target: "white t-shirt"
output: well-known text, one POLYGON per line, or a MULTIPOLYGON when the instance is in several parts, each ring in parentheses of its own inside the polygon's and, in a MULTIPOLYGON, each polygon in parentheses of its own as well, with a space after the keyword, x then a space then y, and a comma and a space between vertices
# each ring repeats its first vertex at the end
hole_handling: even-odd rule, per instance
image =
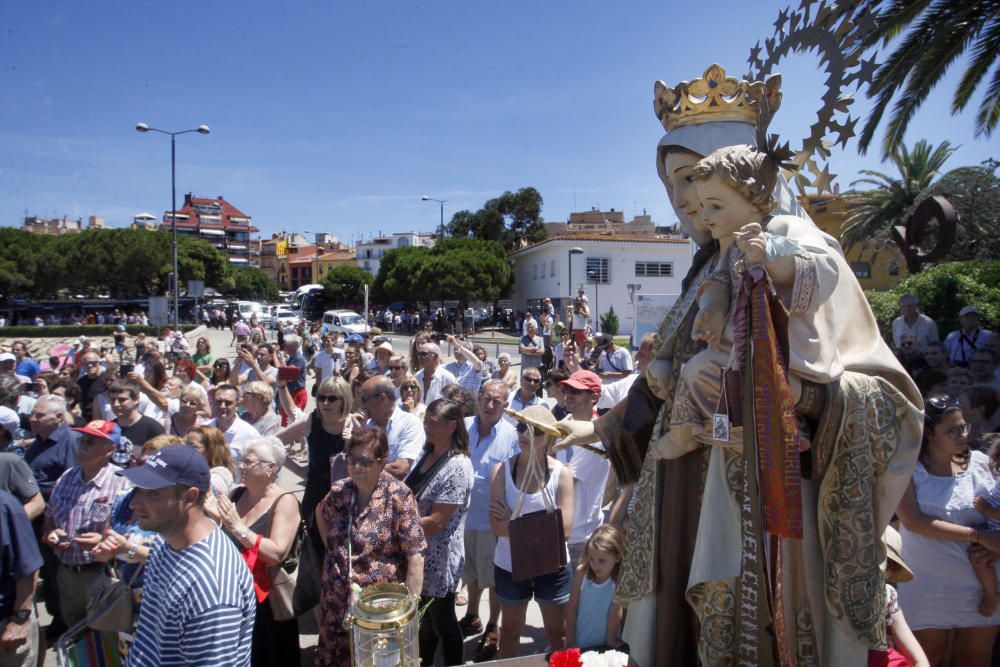
POLYGON ((627 373, 633 371, 633 364, 631 355, 625 348, 616 346, 615 350, 610 353, 606 350, 601 356, 599 362, 599 367, 602 372, 619 373, 627 373))
MULTIPOLYGON (((250 441, 260 437, 258 431, 250 424, 241 418, 237 417, 229 428, 223 431, 225 441, 229 444, 231 451, 234 465, 238 468, 239 462, 242 458, 243 447, 250 441)), ((217 423, 217 419, 211 419, 207 425, 221 428, 217 423)))
MULTIPOLYGON (((404 411, 397 406, 390 417, 386 429, 389 450, 387 463, 391 463, 398 459, 407 459, 412 462, 419 459, 426 440, 426 436, 421 419, 415 415, 404 411)), ((366 424, 369 428, 379 425, 370 418, 366 424)))
MULTIPOLYGON (((555 458, 563 462, 570 470, 574 479, 574 516, 572 533, 568 538, 568 544, 577 544, 585 542, 596 528, 601 525, 603 518, 602 508, 605 489, 610 469, 610 460, 580 447, 573 446, 555 453, 555 458)), ((598 442, 593 446, 602 447, 598 442)))
POLYGON ((339 370, 344 362, 345 357, 343 351, 335 348, 332 354, 322 350, 313 357, 312 362, 318 373, 318 377, 317 382, 321 382, 339 370))

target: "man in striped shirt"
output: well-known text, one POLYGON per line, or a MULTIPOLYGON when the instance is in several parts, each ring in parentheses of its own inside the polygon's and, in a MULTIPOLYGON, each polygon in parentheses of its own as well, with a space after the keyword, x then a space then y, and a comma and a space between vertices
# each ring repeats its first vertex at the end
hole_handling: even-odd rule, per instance
POLYGON ((187 445, 167 446, 150 457, 144 465, 118 472, 139 488, 130 505, 144 530, 159 532, 162 538, 153 548, 147 561, 142 602, 135 637, 125 665, 138 667, 148 665, 192 665, 249 666, 256 602, 251 574, 238 550, 215 523, 205 515, 204 502, 210 487, 210 473, 206 461, 198 451, 187 445))

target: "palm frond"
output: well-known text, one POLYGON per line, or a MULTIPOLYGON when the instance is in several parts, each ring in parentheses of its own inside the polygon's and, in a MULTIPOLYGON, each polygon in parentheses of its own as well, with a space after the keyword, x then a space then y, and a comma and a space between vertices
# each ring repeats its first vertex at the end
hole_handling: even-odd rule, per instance
MULTIPOLYGON (((876 26, 864 41, 865 48, 873 46, 881 40, 884 46, 901 32, 921 13, 927 8, 932 0, 894 0, 891 5, 879 13, 876 26)), ((882 0, 874 0, 870 2, 864 2, 858 8, 856 15, 866 11, 877 12, 882 0)))
POLYGON ((977 137, 981 135, 990 136, 1000 119, 1000 63, 994 71, 992 79, 983 100, 976 118, 977 124, 976 135, 977 137))
POLYGON ((994 17, 992 23, 984 28, 972 50, 970 63, 963 75, 956 89, 951 109, 953 115, 965 108, 979 83, 991 66, 1000 56, 1000 15, 994 17))

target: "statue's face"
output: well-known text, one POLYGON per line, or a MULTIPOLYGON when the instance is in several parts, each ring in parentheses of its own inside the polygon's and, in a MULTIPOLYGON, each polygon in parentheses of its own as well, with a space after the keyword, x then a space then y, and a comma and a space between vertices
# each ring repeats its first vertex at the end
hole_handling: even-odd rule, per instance
POLYGON ((698 200, 692 170, 700 158, 695 154, 684 151, 671 151, 666 154, 664 162, 665 185, 673 207, 681 222, 686 228, 704 229, 699 220, 699 213, 698 200))
POLYGON ((730 237, 743 226, 751 222, 759 222, 762 216, 739 192, 724 183, 718 175, 713 175, 706 180, 695 182, 700 211, 700 220, 715 239, 730 237))

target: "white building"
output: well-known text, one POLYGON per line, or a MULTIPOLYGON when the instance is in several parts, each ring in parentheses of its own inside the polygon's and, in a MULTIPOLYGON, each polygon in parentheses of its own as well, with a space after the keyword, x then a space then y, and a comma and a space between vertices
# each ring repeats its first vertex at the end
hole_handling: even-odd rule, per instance
POLYGON ((619 320, 619 335, 629 335, 633 326, 633 311, 628 292, 628 284, 641 284, 640 295, 680 295, 681 282, 691 265, 694 247, 688 239, 617 234, 613 235, 583 233, 555 237, 511 253, 507 256, 514 262, 515 282, 512 298, 514 310, 537 309, 545 297, 551 298, 558 312, 563 312, 582 283, 588 297, 592 318, 591 326, 596 330, 597 313, 605 314, 612 305, 619 320), (570 254, 575 247, 583 250, 581 254, 570 254))
POLYGON ((419 247, 430 247, 434 245, 436 235, 431 233, 401 232, 386 236, 381 236, 370 239, 366 242, 359 242, 356 247, 356 261, 358 266, 374 275, 378 275, 381 259, 387 251, 397 248, 414 246, 419 247))

